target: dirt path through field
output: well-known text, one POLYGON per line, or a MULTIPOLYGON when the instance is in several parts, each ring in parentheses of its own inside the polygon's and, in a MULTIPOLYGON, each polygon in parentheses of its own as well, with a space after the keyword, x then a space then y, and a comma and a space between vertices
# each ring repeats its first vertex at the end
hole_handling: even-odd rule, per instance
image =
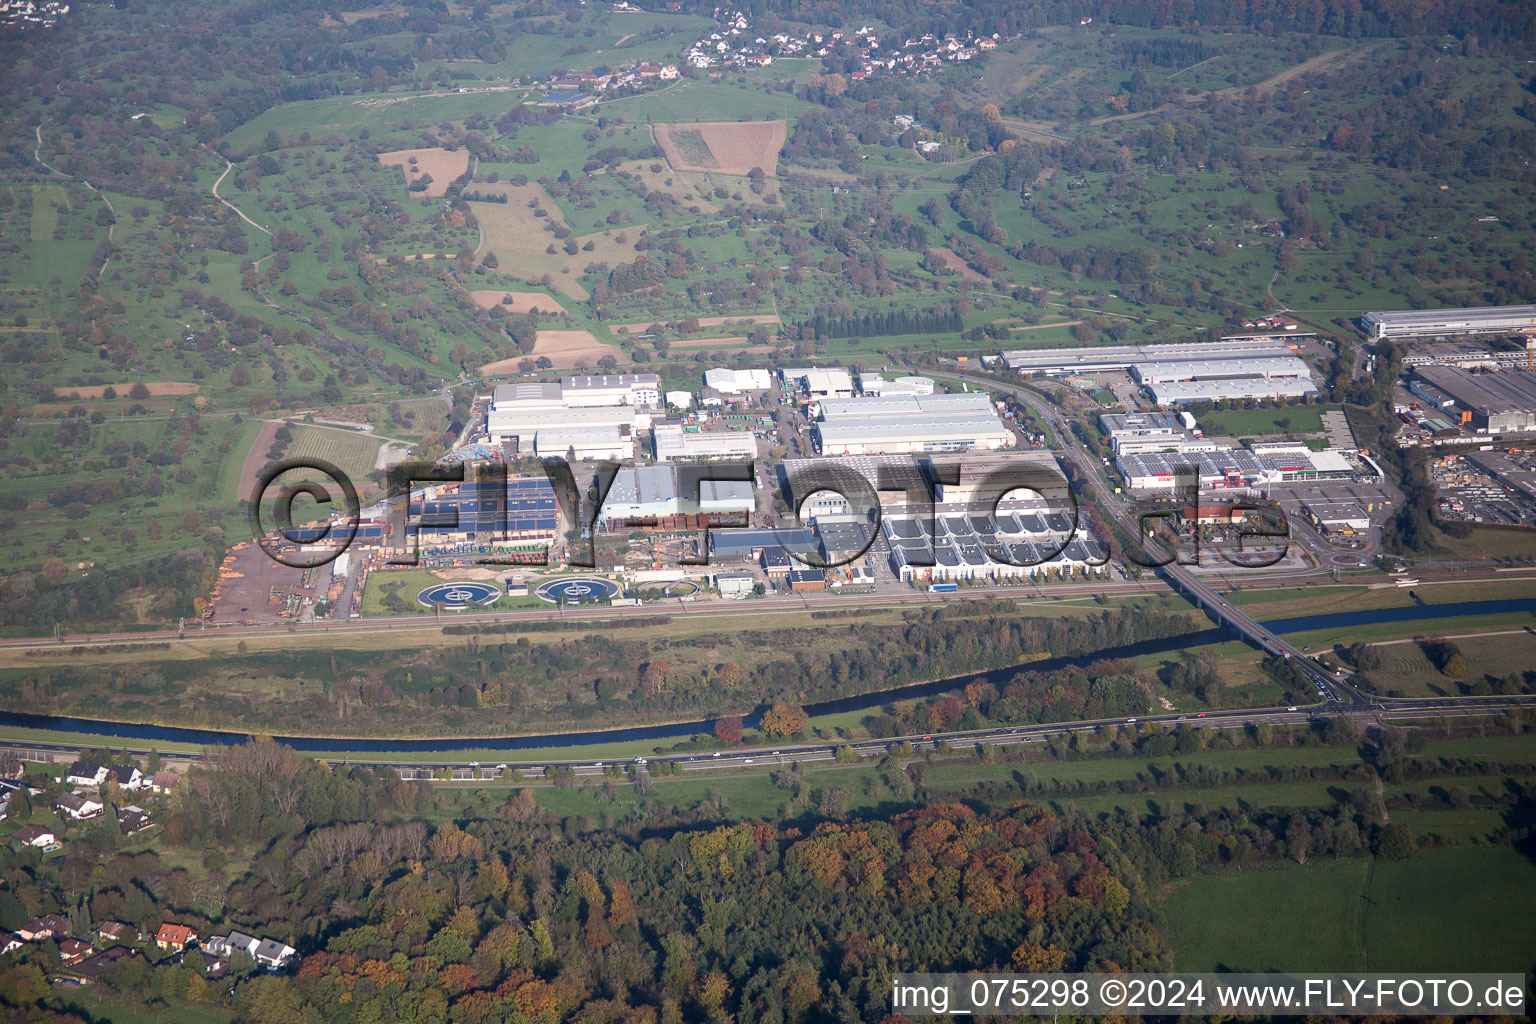
POLYGON ((259 477, 268 464, 266 453, 274 443, 281 421, 266 421, 250 447, 243 462, 237 498, 249 500, 255 496, 259 477))
MULTIPOLYGON (((1261 95, 1274 92, 1287 83, 1303 75, 1328 68, 1336 67, 1360 57, 1379 48, 1377 45, 1360 48, 1342 48, 1318 55, 1290 68, 1284 70, 1261 82, 1252 85, 1231 87, 1211 92, 1192 94, 1186 102, 1198 102, 1208 98, 1231 98, 1247 93, 1250 89, 1261 95)), ((1141 118, 1153 114, 1182 107, 1185 103, 1170 103, 1146 111, 1095 118, 1088 122, 1091 127, 1141 118)))

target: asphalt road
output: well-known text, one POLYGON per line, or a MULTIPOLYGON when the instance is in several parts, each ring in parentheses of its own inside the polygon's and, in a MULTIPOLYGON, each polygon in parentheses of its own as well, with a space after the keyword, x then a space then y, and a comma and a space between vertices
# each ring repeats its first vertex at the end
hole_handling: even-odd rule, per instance
MULTIPOLYGON (((935 733, 848 743, 863 757, 884 756, 895 743, 909 742, 917 753, 935 750, 942 744, 971 746, 1042 742, 1051 737, 1128 726, 1162 726, 1223 729, 1245 728, 1262 724, 1297 725, 1343 716, 1353 718, 1363 729, 1393 720, 1485 716, 1518 709, 1536 709, 1536 696, 1424 699, 1376 699, 1364 705, 1327 704, 1235 710, 1193 714, 1166 714, 935 733)), ((445 756, 431 763, 394 759, 387 756, 346 759, 319 757, 329 763, 427 772, 440 767, 481 767, 488 778, 462 781, 495 781, 501 770, 519 769, 525 778, 539 779, 552 767, 569 767, 577 777, 601 776, 612 769, 636 770, 664 763, 675 764, 682 773, 727 769, 763 774, 795 765, 834 761, 841 743, 760 746, 719 752, 660 755, 647 758, 592 759, 556 759, 532 758, 489 763, 445 756)), ((33 752, 78 752, 80 745, 0 740, 0 746, 33 752)), ((112 747, 147 754, 150 749, 111 741, 112 747)), ((192 761, 201 760, 203 753, 163 755, 192 761)))

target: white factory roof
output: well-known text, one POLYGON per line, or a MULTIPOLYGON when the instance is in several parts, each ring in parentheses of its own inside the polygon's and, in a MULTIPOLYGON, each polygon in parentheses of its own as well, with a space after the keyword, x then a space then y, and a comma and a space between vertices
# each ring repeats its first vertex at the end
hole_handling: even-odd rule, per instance
POLYGON ((654 373, 630 374, 577 375, 563 378, 561 384, 564 389, 573 391, 588 390, 629 390, 639 386, 658 387, 660 378, 654 373))
POLYGON ((675 474, 670 466, 630 466, 622 469, 617 473, 604 500, 605 504, 622 504, 631 505, 672 502, 678 498, 675 474))
POLYGON ((1136 363, 1221 358, 1251 358, 1289 355, 1290 351, 1281 340, 1256 339, 1182 343, 1008 350, 1000 354, 1010 369, 1025 372, 1085 372, 1110 369, 1125 369, 1136 363))
POLYGON ((749 431, 701 431, 685 432, 679 424, 656 424, 652 430, 656 452, 656 461, 663 462, 678 458, 696 458, 714 456, 731 456, 748 457, 757 453, 757 441, 755 435, 749 431))
POLYGON ((738 394, 745 391, 768 390, 772 387, 772 377, 767 369, 755 369, 739 370, 716 367, 706 371, 704 377, 705 385, 727 394, 738 394))
POLYGON ((553 406, 559 405, 562 398, 562 385, 553 383, 524 382, 498 385, 493 389, 492 402, 493 408, 514 404, 553 406))
POLYGON ((604 500, 604 507, 647 507, 658 510, 676 511, 685 504, 692 506, 696 501, 704 511, 717 511, 729 508, 755 509, 755 496, 751 481, 717 480, 703 480, 698 482, 698 494, 680 494, 676 470, 670 466, 627 466, 618 472, 604 500))
POLYGON ((612 405, 577 407, 572 408, 561 405, 552 407, 514 405, 505 409, 493 409, 489 418, 489 428, 494 431, 507 431, 516 432, 521 429, 569 428, 607 425, 634 424, 636 420, 635 407, 626 405, 612 405))
POLYGON ((846 399, 826 399, 819 402, 823 421, 845 420, 864 421, 875 419, 913 420, 928 417, 951 417, 975 414, 986 414, 996 421, 996 415, 990 398, 984 393, 973 392, 956 394, 883 396, 846 399))
POLYGON ((750 511, 756 509, 756 498, 752 485, 749 481, 735 480, 704 480, 699 483, 699 509, 706 512, 739 509, 750 511))
POLYGON ((1334 525, 1340 524, 1360 528, 1368 527, 1370 523, 1369 513, 1357 502, 1310 502, 1304 507, 1323 524, 1334 525))
POLYGON ((1163 405, 1185 402, 1216 401, 1229 398, 1301 397, 1317 393, 1318 389, 1310 379, 1287 377, 1288 378, 1188 381, 1150 384, 1149 388, 1154 402, 1163 405))
POLYGON ((623 449, 633 444, 631 438, 625 436, 618 425, 600 425, 602 426, 540 428, 535 435, 535 450, 542 455, 552 454, 559 455, 572 448, 578 451, 595 447, 623 449))
POLYGON ((935 390, 935 383, 932 378, 919 376, 904 376, 888 381, 880 373, 866 373, 860 375, 860 387, 868 395, 884 395, 889 396, 912 395, 932 395, 935 390))
POLYGON ((1160 434, 1182 432, 1184 425, 1182 419, 1174 413, 1154 412, 1133 412, 1129 413, 1106 413, 1099 416, 1100 428, 1111 437, 1123 432, 1152 433, 1160 434))
POLYGON ((693 403, 693 394, 685 390, 672 390, 666 392, 664 397, 667 404, 679 408, 689 408, 693 403))
POLYGON ((935 441, 982 438, 996 436, 1009 437, 1006 429, 995 415, 961 415, 925 418, 915 422, 899 422, 888 419, 875 422, 840 420, 818 423, 817 428, 824 450, 830 452, 849 442, 863 444, 879 440, 902 441, 935 441))
POLYGON ((1308 457, 1314 468, 1321 472, 1347 472, 1353 469, 1348 459, 1342 452, 1332 449, 1309 452, 1308 457))
POLYGON ((1520 305, 1473 308, 1366 312, 1363 316, 1365 323, 1380 325, 1388 328, 1423 329, 1443 329, 1448 333, 1455 333, 1458 328, 1473 329, 1497 327, 1504 324, 1536 326, 1536 305, 1520 305))
POLYGON ((804 377, 808 391, 815 393, 851 392, 853 388, 852 376, 845 370, 840 368, 818 369, 808 372, 804 377))
POLYGON ((1160 361, 1135 364, 1132 369, 1138 379, 1148 383, 1210 379, 1310 377, 1310 372, 1305 362, 1293 355, 1271 357, 1160 361))

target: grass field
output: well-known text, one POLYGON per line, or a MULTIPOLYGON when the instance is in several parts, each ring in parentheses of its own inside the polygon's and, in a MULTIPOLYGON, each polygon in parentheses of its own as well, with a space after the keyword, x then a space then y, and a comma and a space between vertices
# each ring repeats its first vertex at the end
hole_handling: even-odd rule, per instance
POLYGON ((31 240, 35 242, 52 241, 58 224, 60 207, 67 210, 70 206, 68 195, 63 186, 51 184, 32 185, 32 214, 30 228, 31 240))
POLYGON ((1536 559, 1536 530, 1513 527, 1496 527, 1474 526, 1470 535, 1464 539, 1442 536, 1436 547, 1435 557, 1472 561, 1527 561, 1536 559))
POLYGON ((476 186, 483 192, 500 192, 508 197, 507 203, 473 202, 469 204, 485 234, 485 247, 496 254, 500 270, 506 274, 537 283, 547 274, 553 287, 581 302, 590 296, 578 279, 584 267, 593 262, 607 262, 614 266, 634 259, 636 238, 641 229, 602 231, 589 235, 571 237, 578 247, 574 256, 567 253, 563 242, 556 242, 553 235, 544 229, 547 224, 563 224, 560 208, 539 185, 530 183, 525 185, 476 186), (619 234, 627 237, 625 242, 617 241, 619 234), (584 249, 590 242, 592 250, 584 249), (554 254, 547 251, 552 245, 554 254))
POLYGON ((92 986, 76 989, 52 986, 49 995, 58 999, 65 1009, 73 1011, 98 1024, 156 1024, 171 1019, 180 1024, 226 1024, 234 1014, 233 1009, 200 1003, 190 1003, 182 1000, 137 1008, 129 1005, 111 989, 104 986, 92 986))
POLYGON ((1208 436, 1224 435, 1241 437, 1261 435, 1265 436, 1314 433, 1322 430, 1322 413, 1330 407, 1316 406, 1293 407, 1219 412, 1208 414, 1201 419, 1200 426, 1208 436))
POLYGON ((1165 912, 1180 971, 1232 970, 1521 971, 1528 969, 1536 942, 1536 919, 1516 893, 1529 893, 1536 884, 1536 864, 1519 852, 1503 847, 1422 850, 1406 861, 1369 860, 1321 861, 1229 875, 1200 877, 1179 886, 1167 897, 1165 912))

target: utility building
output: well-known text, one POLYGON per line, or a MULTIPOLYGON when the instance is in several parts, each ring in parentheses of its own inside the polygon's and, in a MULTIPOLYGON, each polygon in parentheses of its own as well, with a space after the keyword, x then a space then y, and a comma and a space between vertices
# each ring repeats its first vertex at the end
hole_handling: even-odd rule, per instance
POLYGON ((1014 437, 1001 420, 987 395, 977 393, 825 400, 820 403, 821 419, 814 427, 823 455, 890 454, 1002 449, 1013 445, 1014 437))
POLYGON ((1527 332, 1536 333, 1536 305, 1511 306, 1417 311, 1375 311, 1365 313, 1360 320, 1362 325, 1371 340, 1449 337, 1527 332))

